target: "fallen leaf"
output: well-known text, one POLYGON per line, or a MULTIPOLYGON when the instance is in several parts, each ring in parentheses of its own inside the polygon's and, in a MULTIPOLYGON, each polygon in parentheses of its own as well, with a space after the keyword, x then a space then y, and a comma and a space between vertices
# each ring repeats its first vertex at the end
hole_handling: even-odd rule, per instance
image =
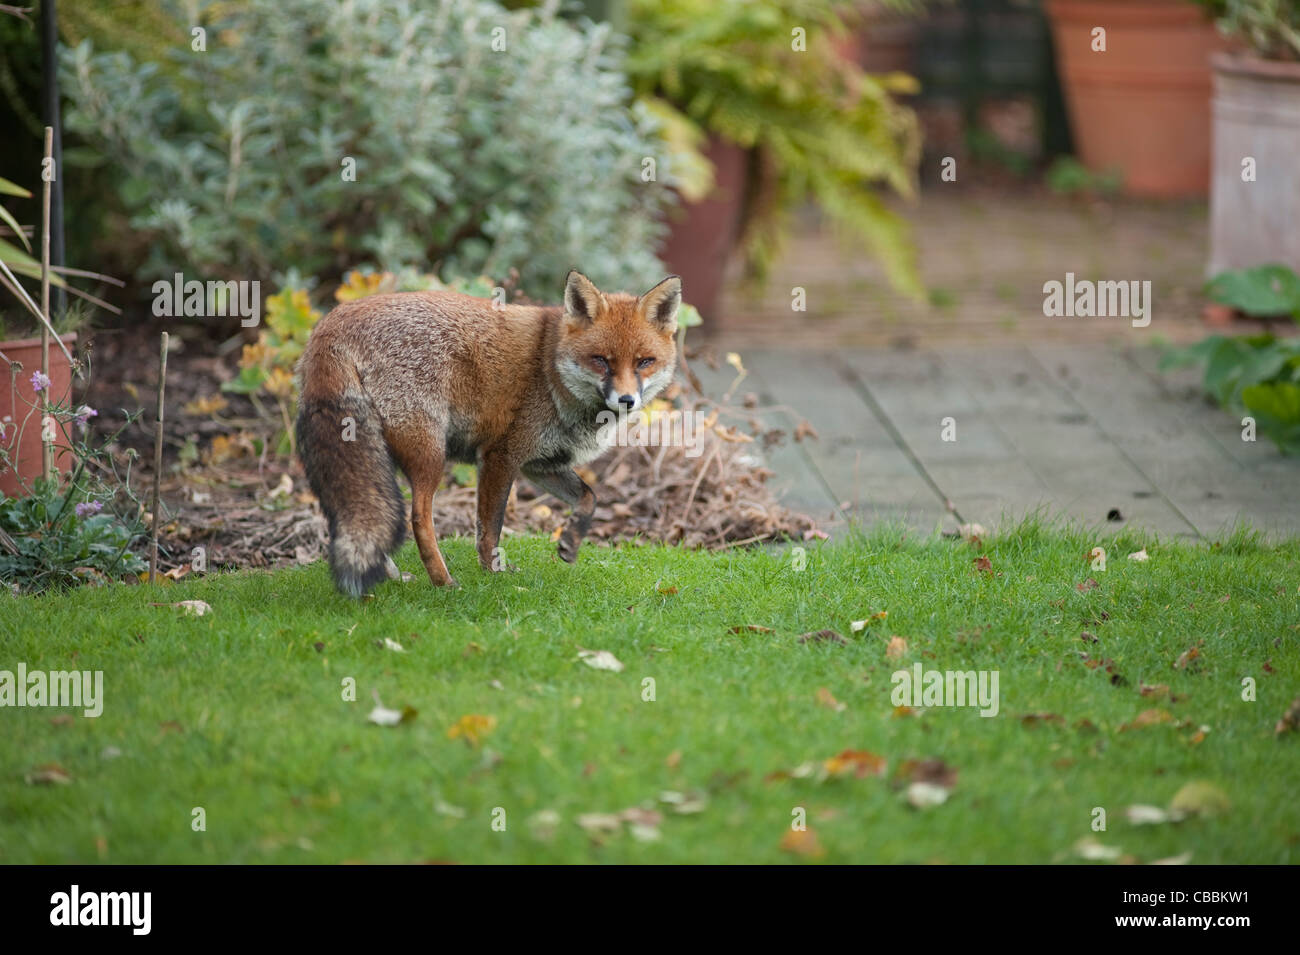
POLYGON ((830 629, 824 629, 816 632, 804 633, 797 638, 799 643, 806 643, 813 642, 817 643, 826 642, 830 642, 841 645, 846 645, 850 642, 837 632, 830 629))
POLYGON ((974 558, 973 563, 977 572, 988 574, 992 575, 992 567, 991 560, 986 556, 982 555, 974 558))
POLYGON ((434 805, 434 809, 436 813, 459 819, 466 818, 467 812, 465 809, 448 803, 440 798, 435 798, 434 805))
POLYGON ((895 773, 895 779, 900 782, 912 783, 917 782, 927 783, 949 789, 955 787, 958 777, 958 770, 945 763, 942 759, 931 758, 922 760, 908 759, 900 763, 895 773))
POLYGON ((587 833, 613 832, 621 831, 622 819, 619 814, 605 813, 588 813, 577 816, 576 823, 587 833))
POLYGON ((1197 815, 1212 816, 1226 812, 1230 807, 1230 801, 1226 794, 1213 784, 1206 781, 1193 781, 1186 784, 1175 794, 1170 804, 1171 810, 1187 815, 1197 815))
POLYGON ((913 808, 924 809, 940 805, 946 801, 950 792, 948 788, 928 782, 914 782, 909 785, 906 792, 906 800, 913 808))
POLYGON ((1162 684, 1148 685, 1144 684, 1140 684, 1139 691, 1141 696, 1161 698, 1169 696, 1169 686, 1162 684))
POLYGON ((447 732, 447 737, 452 740, 462 736, 468 745, 477 746, 482 738, 493 731, 497 722, 495 716, 476 714, 468 714, 461 717, 447 732))
POLYGON ((771 628, 759 625, 747 624, 749 625, 732 626, 727 632, 733 634, 738 634, 746 632, 760 633, 772 633, 775 631, 771 628))
POLYGON ((896 635, 890 638, 887 646, 885 655, 888 660, 897 660, 903 657, 907 652, 907 643, 905 639, 896 635))
POLYGON ((554 810, 547 809, 538 811, 529 817, 526 823, 532 834, 536 838, 549 841, 554 835, 561 821, 560 814, 554 810))
POLYGON ((1119 727, 1119 732, 1136 729, 1168 722, 1172 720, 1172 716, 1167 711, 1159 709, 1148 709, 1141 712, 1132 722, 1124 724, 1119 727))
POLYGON ((212 607, 206 602, 199 600, 185 600, 171 605, 182 610, 185 615, 202 616, 212 612, 212 607))
POLYGON ((1122 850, 1118 847, 1104 846, 1093 837, 1087 836, 1075 843, 1074 850, 1079 857, 1091 861, 1109 861, 1119 858, 1122 854, 1122 850))
POLYGON ((384 638, 382 644, 387 649, 397 652, 406 652, 403 646, 398 642, 389 638, 384 638))
POLYGON ((1065 720, 1061 715, 1053 713, 1031 713, 1020 716, 1021 725, 1032 728, 1042 723, 1054 723, 1060 725, 1065 725, 1065 720))
POLYGON ((367 721, 382 726, 393 726, 413 720, 417 714, 417 710, 408 705, 399 711, 384 707, 377 691, 372 691, 372 696, 376 705, 368 715, 367 721))
POLYGON ((1195 663, 1200 657, 1200 647, 1203 646, 1203 640, 1182 653, 1177 659, 1173 665, 1174 669, 1185 669, 1195 663))
POLYGON ((608 651, 579 650, 578 658, 594 669, 616 672, 621 672, 625 669, 624 664, 608 651))
POLYGON ((1076 585, 1076 589, 1080 592, 1086 593, 1099 587, 1098 583, 1094 578, 1089 578, 1084 581, 1076 585))
POLYGON ((880 611, 872 614, 869 618, 850 622, 851 632, 860 632, 873 622, 886 620, 888 616, 888 611, 880 611))
POLYGON ((1127 820, 1134 825, 1148 825, 1163 824, 1168 822, 1181 820, 1182 816, 1174 814, 1162 808, 1150 805, 1136 804, 1126 808, 1125 813, 1127 820))
POLYGON ((1275 735, 1281 735, 1287 732, 1293 732, 1300 728, 1300 697, 1296 697, 1291 703, 1275 727, 1275 735))
MULTIPOLYGON (((847 749, 824 761, 824 768, 831 777, 840 777, 850 775, 860 779, 869 776, 882 776, 887 768, 887 761, 882 757, 868 751, 858 751, 847 749)), ((791 775, 798 777, 797 769, 791 775)))
POLYGON ((708 795, 701 792, 684 793, 675 791, 663 791, 659 797, 660 801, 672 806, 673 811, 678 814, 692 814, 702 812, 708 805, 708 795))
POLYGON ((780 850, 811 858, 819 858, 825 856, 825 850, 821 845, 814 831, 810 828, 788 830, 783 836, 780 843, 780 850))
POLYGON ((58 764, 51 763, 35 767, 33 771, 25 776, 25 781, 30 785, 63 785, 71 783, 72 778, 68 772, 58 764))
POLYGON ((1141 550, 1131 553, 1127 556, 1128 560, 1141 562, 1149 560, 1149 555, 1145 549, 1141 549, 1141 550))
POLYGON ((816 692, 816 699, 819 704, 828 708, 836 712, 843 712, 847 707, 847 705, 838 701, 828 689, 824 687, 820 687, 816 692))

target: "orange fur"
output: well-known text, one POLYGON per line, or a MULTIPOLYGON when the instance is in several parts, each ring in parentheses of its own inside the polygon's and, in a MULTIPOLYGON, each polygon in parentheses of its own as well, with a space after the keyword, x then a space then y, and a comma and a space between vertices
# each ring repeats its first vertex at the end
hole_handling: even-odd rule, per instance
POLYGON ((298 366, 301 394, 297 441, 308 478, 330 522, 331 562, 339 589, 357 596, 394 571, 388 556, 400 545, 405 526, 393 520, 402 503, 393 478, 394 464, 405 473, 412 486, 412 524, 422 561, 435 585, 455 585, 438 548, 431 518, 431 501, 447 460, 473 461, 479 465, 477 549, 481 565, 494 571, 506 566, 497 550, 507 497, 518 472, 574 506, 574 517, 560 537, 559 553, 572 562, 595 507, 594 494, 572 469, 599 454, 600 412, 640 409, 671 380, 675 364, 674 336, 681 281, 671 276, 642 296, 602 293, 578 272, 569 273, 562 307, 497 306, 491 301, 452 293, 426 292, 371 296, 338 306, 317 324, 298 366))

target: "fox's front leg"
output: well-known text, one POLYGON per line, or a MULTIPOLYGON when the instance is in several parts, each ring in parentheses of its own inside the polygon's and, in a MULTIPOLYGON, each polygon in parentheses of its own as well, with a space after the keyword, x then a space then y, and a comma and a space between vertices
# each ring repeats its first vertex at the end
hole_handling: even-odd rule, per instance
POLYGON ((477 552, 481 566, 486 570, 495 571, 514 569, 499 550, 499 543, 508 497, 516 475, 517 465, 504 451, 492 450, 483 453, 479 462, 477 494, 477 552))
POLYGON ((573 515, 562 531, 557 546, 557 552, 562 559, 570 563, 575 563, 581 539, 588 533, 596 505, 596 497, 590 486, 573 470, 553 472, 531 473, 525 469, 525 476, 542 488, 573 507, 573 515))

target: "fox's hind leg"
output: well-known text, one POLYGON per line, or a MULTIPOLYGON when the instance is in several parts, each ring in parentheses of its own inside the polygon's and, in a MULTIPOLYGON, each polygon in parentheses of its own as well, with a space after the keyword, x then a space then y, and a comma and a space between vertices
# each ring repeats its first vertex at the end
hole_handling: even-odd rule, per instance
POLYGON ((432 518, 433 497, 442 478, 445 453, 428 436, 434 433, 431 429, 426 431, 416 440, 389 441, 389 445, 407 450, 397 455, 399 465, 409 480, 412 492, 412 528, 420 556, 432 583, 436 586, 458 587, 457 582, 451 577, 439 548, 432 518))
POLYGON ((573 507, 573 516, 563 529, 557 545, 557 552, 562 559, 570 563, 575 563, 581 539, 588 533, 596 504, 596 498, 590 486, 572 470, 552 472, 531 472, 526 468, 523 473, 532 482, 573 507))

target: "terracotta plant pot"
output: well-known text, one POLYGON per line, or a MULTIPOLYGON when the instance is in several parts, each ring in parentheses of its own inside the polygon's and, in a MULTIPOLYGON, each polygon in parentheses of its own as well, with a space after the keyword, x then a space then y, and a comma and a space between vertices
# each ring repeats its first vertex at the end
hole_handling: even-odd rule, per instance
MULTIPOLYGON (((4 427, 3 443, 9 452, 12 466, 0 473, 0 493, 12 497, 24 495, 34 480, 41 476, 43 447, 41 414, 31 409, 40 396, 32 388, 31 375, 41 369, 41 339, 37 337, 0 342, 0 352, 12 362, 22 363, 21 371, 0 363, 0 422, 4 427)), ((56 404, 68 405, 71 394, 71 369, 63 352, 52 339, 49 351, 49 395, 56 404)), ((60 424, 56 429, 54 464, 58 470, 69 470, 73 463, 70 441, 65 429, 60 424)), ((74 333, 62 336, 62 341, 71 349, 78 336, 74 333)))
POLYGON ((1300 64, 1266 60, 1244 55, 1219 54, 1214 57, 1213 133, 1214 139, 1211 202, 1211 252, 1208 272, 1211 276, 1225 270, 1280 263, 1300 272, 1300 128, 1300 64), (1254 160, 1253 181, 1247 181, 1244 160, 1254 160))
POLYGON ((671 223, 671 230, 659 254, 672 273, 682 278, 684 300, 698 309, 707 323, 717 319, 717 305, 727 265, 737 243, 748 173, 748 153, 739 146, 713 136, 704 154, 715 166, 715 183, 713 191, 705 200, 692 203, 683 202, 671 223))
POLYGON ((1204 196, 1208 191, 1210 172, 1210 54, 1228 47, 1198 7, 1186 0, 1048 0, 1047 6, 1075 142, 1083 163, 1098 172, 1116 168, 1123 174, 1125 191, 1134 196, 1159 197, 1204 196), (1106 29, 1106 52, 1093 51, 1093 30, 1106 29))

